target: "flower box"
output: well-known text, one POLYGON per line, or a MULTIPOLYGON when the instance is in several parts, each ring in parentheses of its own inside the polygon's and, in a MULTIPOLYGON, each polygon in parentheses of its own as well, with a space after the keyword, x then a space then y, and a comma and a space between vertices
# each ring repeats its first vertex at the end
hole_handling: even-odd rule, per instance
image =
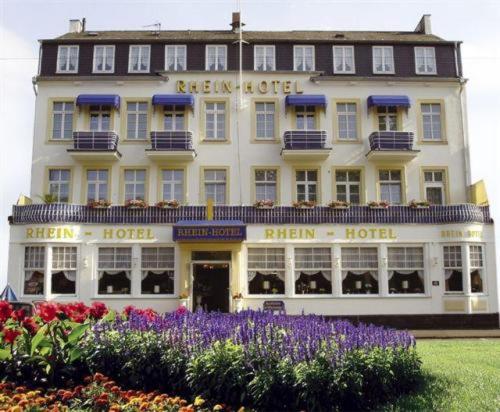
POLYGON ((255 202, 253 206, 258 209, 273 209, 274 207, 274 201, 272 200, 259 200, 255 202))
POLYGON ((389 205, 389 203, 385 201, 371 201, 373 202, 369 202, 368 205, 370 209, 388 209, 389 205))
POLYGON ((161 201, 156 204, 156 207, 164 209, 176 209, 180 207, 180 202, 174 199, 175 200, 167 200, 161 201))
POLYGON ((350 205, 348 202, 340 201, 333 201, 328 204, 329 209, 330 208, 335 209, 349 209, 350 205))
POLYGON ((430 207, 430 203, 427 201, 419 201, 413 200, 407 205, 411 208, 416 209, 429 209, 430 207))
POLYGON ((111 206, 111 202, 104 200, 98 200, 96 201, 91 201, 86 205, 89 207, 93 209, 109 209, 111 206))
POLYGON ((316 205, 316 203, 312 201, 295 201, 297 202, 293 202, 292 206, 297 209, 313 209, 316 205))
POLYGON ((125 203, 125 207, 129 209, 144 209, 148 207, 148 206, 145 201, 141 200, 137 200, 133 199, 135 200, 129 200, 125 203))

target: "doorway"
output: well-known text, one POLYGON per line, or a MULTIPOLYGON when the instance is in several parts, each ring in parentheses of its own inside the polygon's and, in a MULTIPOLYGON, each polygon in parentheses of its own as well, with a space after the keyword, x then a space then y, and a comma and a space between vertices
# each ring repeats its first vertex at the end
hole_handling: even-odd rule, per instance
POLYGON ((212 311, 229 312, 229 307, 230 289, 229 285, 230 271, 230 262, 220 262, 208 261, 206 262, 192 262, 192 269, 193 288, 192 293, 192 307, 194 311, 201 309, 205 311, 212 311))

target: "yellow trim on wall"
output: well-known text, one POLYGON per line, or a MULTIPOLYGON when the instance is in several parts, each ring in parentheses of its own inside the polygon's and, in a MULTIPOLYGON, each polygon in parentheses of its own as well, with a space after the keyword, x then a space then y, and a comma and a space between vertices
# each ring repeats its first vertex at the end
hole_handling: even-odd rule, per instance
POLYGON ((280 166, 257 165, 259 166, 251 166, 251 198, 252 202, 256 202, 258 200, 266 200, 264 199, 256 199, 256 185, 255 172, 258 170, 276 170, 276 198, 275 205, 281 204, 281 170, 280 166))
POLYGON ((74 97, 52 97, 47 100, 47 117, 46 140, 45 138, 46 143, 55 144, 69 144, 73 143, 73 139, 55 139, 52 137, 53 125, 53 107, 55 102, 74 103, 73 111, 73 115, 72 130, 75 131, 77 123, 78 115, 78 110, 76 105, 76 101, 74 97))
POLYGON ((153 111, 150 97, 138 97, 134 98, 130 97, 125 97, 127 98, 122 98, 120 113, 120 143, 133 144, 143 144, 150 139, 150 135, 152 123, 153 115, 153 111), (127 111, 127 104, 132 102, 141 103, 147 103, 147 124, 146 139, 127 139, 127 124, 128 120, 127 111))
POLYGON ((418 140, 419 144, 436 144, 438 145, 447 144, 446 125, 446 120, 445 103, 444 99, 422 99, 416 101, 417 107, 417 128, 418 140), (421 109, 421 104, 440 104, 441 112, 441 135, 442 139, 436 141, 423 138, 423 117, 421 109))
POLYGON ((112 185, 112 166, 108 164, 101 164, 91 165, 82 165, 82 176, 81 199, 81 204, 87 204, 88 200, 88 170, 108 170, 108 179, 107 186, 108 184, 107 196, 106 200, 111 201, 112 185))
POLYGON ((156 201, 169 200, 173 199, 164 199, 163 193, 162 174, 163 170, 183 170, 183 192, 184 200, 180 203, 187 206, 188 202, 188 187, 187 183, 188 179, 188 169, 186 165, 182 164, 176 165, 159 165, 157 169, 157 192, 156 201))
MULTIPOLYGON (((80 113, 83 120, 84 127, 83 125, 82 131, 90 131, 90 106, 96 106, 94 105, 86 105, 82 106, 79 106, 78 112, 80 116, 80 113)), ((119 130, 115 130, 115 117, 119 111, 113 106, 111 106, 110 113, 110 131, 114 131, 118 133, 121 131, 119 130)), ((99 105, 102 106, 107 106, 105 105, 99 105)))
POLYGON ((331 170, 332 172, 332 185, 333 183, 332 191, 332 200, 337 200, 336 181, 336 171, 360 171, 360 205, 365 204, 366 202, 366 196, 365 173, 365 166, 332 166, 331 170))
MULTIPOLYGON (((171 111, 165 111, 163 105, 156 105, 153 109, 156 119, 155 123, 156 127, 155 131, 165 131, 164 124, 164 113, 174 113, 171 111)), ((189 130, 189 120, 191 109, 186 105, 183 114, 184 112, 184 127, 186 131, 189 130)))
POLYGON ((208 170, 226 170, 226 204, 229 205, 231 204, 230 193, 230 166, 210 166, 200 166, 199 187, 199 205, 206 205, 205 194, 205 185, 204 172, 208 170))
POLYGON ((334 143, 347 144, 353 144, 362 143, 362 126, 361 99, 345 98, 336 98, 332 100, 332 105, 333 127, 333 139, 334 143), (341 139, 339 137, 339 129, 337 107, 338 103, 352 103, 356 104, 356 119, 357 139, 353 140, 341 139))
POLYGON ((229 97, 201 97, 200 100, 199 139, 200 143, 214 144, 230 144, 231 142, 230 118, 231 108, 231 102, 229 97), (207 103, 225 103, 225 129, 226 135, 224 140, 206 139, 206 120, 205 111, 207 103))
POLYGON ((317 196, 316 205, 320 205, 322 201, 322 183, 321 174, 322 170, 320 166, 312 164, 307 164, 305 165, 300 165, 292 166, 292 202, 297 201, 297 189, 296 172, 299 171, 305 170, 309 171, 313 170, 317 171, 318 180, 317 181, 317 196))
POLYGON ((279 125, 280 111, 281 110, 279 102, 279 98, 265 97, 261 97, 257 98, 251 98, 251 142, 260 144, 263 143, 270 143, 275 144, 281 142, 279 125), (258 139, 256 135, 257 124, 256 113, 256 103, 275 103, 274 126, 274 135, 273 139, 258 139))
POLYGON ((74 171, 75 167, 71 166, 61 165, 63 166, 56 165, 58 166, 49 165, 51 166, 45 166, 44 173, 44 185, 43 183, 44 192, 38 195, 42 196, 49 193, 49 170, 70 170, 70 176, 68 194, 68 203, 72 203, 73 199, 73 191, 74 171))
POLYGON ((145 202, 148 203, 149 199, 149 178, 150 174, 149 171, 150 167, 142 165, 137 166, 133 165, 129 165, 125 166, 120 166, 119 200, 123 205, 125 202, 125 187, 124 189, 125 181, 124 176, 125 170, 145 170, 145 202))
POLYGON ((382 165, 376 166, 376 194, 378 202, 387 199, 381 199, 380 194, 380 183, 379 172, 382 170, 399 170, 401 173, 401 204, 403 205, 407 203, 407 195, 406 172, 406 167, 398 164, 386 164, 382 165))
POLYGON ((425 182, 424 177, 424 173, 430 171, 441 171, 444 176, 444 200, 445 204, 450 204, 450 194, 449 187, 450 189, 449 179, 448 166, 422 166, 420 169, 420 192, 421 200, 427 200, 424 188, 424 184, 425 182))

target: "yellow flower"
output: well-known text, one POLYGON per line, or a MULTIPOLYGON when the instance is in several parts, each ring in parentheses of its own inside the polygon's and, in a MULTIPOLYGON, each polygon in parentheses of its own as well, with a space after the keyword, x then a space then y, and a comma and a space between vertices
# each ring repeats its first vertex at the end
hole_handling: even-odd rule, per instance
POLYGON ((197 396, 194 401, 194 406, 198 407, 203 405, 205 402, 206 401, 199 396, 197 396))

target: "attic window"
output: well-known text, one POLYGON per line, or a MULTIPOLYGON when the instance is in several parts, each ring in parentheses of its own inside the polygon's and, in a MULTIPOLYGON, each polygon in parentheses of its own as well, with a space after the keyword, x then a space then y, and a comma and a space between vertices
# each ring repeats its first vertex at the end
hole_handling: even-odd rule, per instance
POLYGON ((337 34, 336 33, 334 37, 337 38, 345 38, 345 35, 340 33, 337 34))

